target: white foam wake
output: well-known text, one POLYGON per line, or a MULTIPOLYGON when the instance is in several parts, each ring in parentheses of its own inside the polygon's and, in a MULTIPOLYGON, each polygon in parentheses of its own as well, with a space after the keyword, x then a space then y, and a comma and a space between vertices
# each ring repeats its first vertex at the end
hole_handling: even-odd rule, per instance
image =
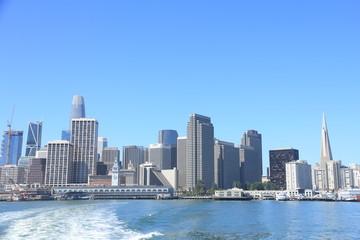
MULTIPOLYGON (((103 205, 95 204, 73 204, 62 207, 48 209, 40 208, 24 212, 16 213, 16 217, 13 216, 11 223, 5 231, 4 235, 0 236, 1 239, 11 240, 26 239, 64 239, 68 240, 77 239, 122 239, 133 240, 148 239, 162 234, 158 232, 144 233, 137 232, 126 228, 126 224, 118 219, 112 208, 104 208, 103 205)), ((5 213, 8 214, 15 214, 13 213, 5 213)), ((3 215, 1 217, 7 217, 3 215)))

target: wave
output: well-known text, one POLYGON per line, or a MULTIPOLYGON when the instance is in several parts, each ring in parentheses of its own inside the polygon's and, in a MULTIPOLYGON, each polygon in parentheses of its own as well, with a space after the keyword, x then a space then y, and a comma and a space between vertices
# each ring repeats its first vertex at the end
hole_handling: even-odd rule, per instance
POLYGON ((127 228, 126 223, 118 219, 111 206, 105 207, 101 204, 70 204, 72 205, 60 206, 56 208, 40 208, 18 212, 8 212, 0 216, 3 221, 3 229, 6 221, 9 223, 4 230, 3 234, 0 238, 5 240, 26 239, 64 239, 68 240, 75 239, 123 239, 132 240, 149 239, 155 236, 161 236, 162 234, 158 232, 142 233, 127 228))

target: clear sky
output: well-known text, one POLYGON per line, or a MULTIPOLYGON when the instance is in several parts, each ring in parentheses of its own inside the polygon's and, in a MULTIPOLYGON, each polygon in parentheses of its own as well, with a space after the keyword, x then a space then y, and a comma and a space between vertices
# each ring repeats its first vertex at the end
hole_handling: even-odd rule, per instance
POLYGON ((333 156, 347 164, 354 162, 360 164, 360 158, 358 154, 360 130, 359 92, 360 88, 360 2, 356 0, 342 1, 186 1, 102 1, 74 0, 0 1, 0 130, 5 130, 14 103, 16 107, 13 123, 14 129, 26 130, 28 121, 44 120, 43 143, 61 138, 61 130, 68 128, 71 103, 73 95, 84 95, 87 117, 99 119, 99 136, 107 137, 110 146, 139 145, 147 146, 157 142, 157 132, 161 129, 176 129, 181 137, 186 135, 186 126, 190 113, 197 113, 211 117, 217 138, 239 144, 243 132, 249 129, 259 130, 263 137, 263 165, 268 166, 268 149, 291 147, 299 149, 300 158, 312 163, 319 162, 322 112, 326 114, 333 156))

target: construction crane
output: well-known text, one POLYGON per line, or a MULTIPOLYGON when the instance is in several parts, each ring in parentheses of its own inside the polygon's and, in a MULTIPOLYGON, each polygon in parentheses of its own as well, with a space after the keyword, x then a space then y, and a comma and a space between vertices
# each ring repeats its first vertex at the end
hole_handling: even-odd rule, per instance
POLYGON ((10 156, 11 146, 10 148, 11 142, 11 130, 13 118, 15 109, 15 105, 14 104, 11 117, 10 122, 8 119, 8 123, 7 126, 9 130, 8 131, 8 139, 7 150, 6 161, 6 165, 8 165, 10 161, 10 156))

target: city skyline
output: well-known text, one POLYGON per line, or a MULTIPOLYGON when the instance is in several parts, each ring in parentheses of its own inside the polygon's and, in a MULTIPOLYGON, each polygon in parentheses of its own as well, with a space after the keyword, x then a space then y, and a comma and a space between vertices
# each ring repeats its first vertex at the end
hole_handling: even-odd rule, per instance
POLYGON ((360 121, 358 89, 359 63, 359 16, 356 10, 360 4, 352 1, 346 3, 310 2, 300 4, 284 2, 272 3, 234 3, 222 4, 209 1, 205 7, 200 3, 187 2, 171 4, 160 1, 156 3, 145 3, 140 6, 133 3, 89 3, 85 11, 81 3, 64 4, 57 1, 41 4, 20 3, 16 1, 1 2, 0 40, 1 64, 0 77, 3 89, 16 89, 16 94, 12 91, 3 91, 0 97, 0 131, 6 131, 12 108, 16 104, 12 129, 25 130, 29 121, 43 121, 42 144, 60 139, 61 130, 68 128, 71 100, 75 94, 85 97, 87 117, 99 119, 99 136, 107 137, 110 145, 120 147, 131 145, 147 146, 157 142, 157 132, 162 129, 173 129, 178 131, 179 136, 186 136, 186 124, 189 114, 196 113, 211 117, 216 138, 239 145, 242 134, 251 128, 260 131, 263 137, 263 165, 268 167, 268 150, 277 148, 292 147, 299 149, 301 159, 312 165, 320 160, 321 116, 325 112, 331 139, 333 159, 340 159, 344 165, 360 162, 355 152, 348 149, 357 149, 360 130, 355 124, 360 121))

